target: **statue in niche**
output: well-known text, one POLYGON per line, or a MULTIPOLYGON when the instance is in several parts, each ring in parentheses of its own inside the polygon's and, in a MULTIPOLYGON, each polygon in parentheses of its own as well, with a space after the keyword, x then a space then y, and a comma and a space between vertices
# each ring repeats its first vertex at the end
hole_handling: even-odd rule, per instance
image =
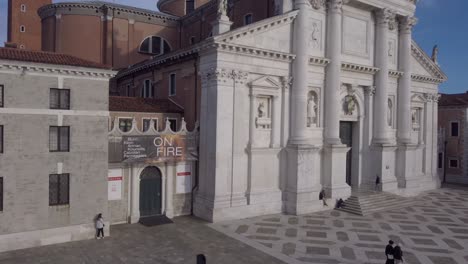
POLYGON ((438 56, 439 50, 438 45, 435 45, 433 48, 432 55, 431 57, 432 61, 436 63, 437 65, 438 61, 438 56))
POLYGON ((388 46, 389 46, 388 55, 389 57, 393 57, 394 55, 394 50, 393 41, 389 41, 388 46))
POLYGON ((388 99, 388 105, 387 116, 387 120, 388 126, 390 126, 391 127, 393 123, 392 117, 393 111, 393 103, 391 99, 388 99))
POLYGON ((307 126, 309 127, 318 125, 317 124, 317 106, 316 99, 314 94, 310 93, 307 106, 307 126))
POLYGON ((314 22, 310 40, 310 45, 314 48, 318 48, 320 45, 319 40, 320 42, 320 30, 317 22, 314 22))
POLYGON ((261 102, 258 107, 258 117, 260 118, 264 118, 265 116, 265 107, 264 102, 261 102))
POLYGON ((349 95, 344 98, 344 111, 346 115, 353 115, 356 108, 356 103, 354 97, 354 96, 349 95))

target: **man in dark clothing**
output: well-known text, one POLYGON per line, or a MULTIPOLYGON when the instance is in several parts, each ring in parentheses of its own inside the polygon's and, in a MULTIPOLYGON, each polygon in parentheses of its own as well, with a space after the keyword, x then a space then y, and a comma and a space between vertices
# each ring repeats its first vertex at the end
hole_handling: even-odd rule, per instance
POLYGON ((381 183, 380 178, 377 174, 375 184, 375 191, 379 191, 380 189, 380 185, 381 183))
POLYGON ((319 194, 319 200, 322 200, 323 201, 323 205, 326 206, 328 206, 326 202, 326 195, 324 190, 322 189, 320 193, 319 194))
POLYGON ((394 243, 391 239, 386 247, 385 252, 387 259, 386 264, 394 264, 394 250, 393 245, 394 243))
POLYGON ((398 243, 394 249, 394 254, 395 264, 399 264, 403 263, 403 253, 399 244, 398 243))
POLYGON ((340 208, 344 206, 343 205, 344 201, 340 198, 337 202, 336 204, 336 208, 340 208))

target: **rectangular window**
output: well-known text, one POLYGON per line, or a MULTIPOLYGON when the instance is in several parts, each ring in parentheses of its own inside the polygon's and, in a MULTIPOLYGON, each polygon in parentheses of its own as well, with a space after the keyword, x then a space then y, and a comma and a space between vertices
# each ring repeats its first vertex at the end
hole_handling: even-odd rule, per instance
POLYGON ((151 120, 153 120, 154 124, 154 128, 157 132, 158 130, 158 119, 151 119, 144 118, 143 121, 143 132, 145 132, 149 130, 151 122, 151 120))
POLYGON ((175 119, 168 119, 170 123, 170 127, 172 131, 176 132, 177 130, 177 120, 175 119))
POLYGON ((49 146, 50 152, 69 152, 69 143, 70 127, 68 126, 50 126, 49 133, 49 146))
POLYGON ((459 122, 451 122, 451 136, 454 137, 458 137, 459 135, 459 122))
POLYGON ((70 109, 70 90, 68 89, 61 89, 51 88, 50 91, 50 109, 62 109, 66 110, 70 109))
POLYGON ((0 177, 0 211, 3 211, 3 177, 0 177))
POLYGON ((0 107, 4 107, 4 86, 2 85, 0 85, 0 107))
POLYGON ((127 85, 126 88, 125 96, 128 96, 126 97, 130 96, 130 85, 127 85))
POLYGON ((49 175, 49 204, 50 206, 61 205, 65 205, 69 204, 69 174, 53 174, 49 175))
POLYGON ((153 96, 153 91, 152 84, 151 80, 145 80, 144 83, 143 92, 142 97, 145 98, 152 98, 153 96))
POLYGON ((252 24, 253 20, 253 18, 252 14, 247 14, 246 16, 245 14, 244 21, 244 25, 247 25, 252 24))
POLYGON ((449 168, 457 168, 459 167, 458 160, 459 159, 449 159, 449 168))
POLYGON ((438 155, 438 168, 441 169, 443 168, 443 154, 441 151, 438 155))
POLYGON ((186 14, 188 14, 194 11, 195 9, 195 1, 193 0, 186 0, 186 14))
POLYGON ((4 135, 3 130, 4 132, 3 125, 0 125, 0 153, 3 153, 4 150, 3 149, 4 135))
POLYGON ((133 122, 133 119, 127 118, 119 118, 119 129, 123 132, 129 132, 131 130, 133 122))
POLYGON ((175 96, 176 94, 176 75, 177 74, 174 73, 170 74, 169 87, 169 96, 175 96))

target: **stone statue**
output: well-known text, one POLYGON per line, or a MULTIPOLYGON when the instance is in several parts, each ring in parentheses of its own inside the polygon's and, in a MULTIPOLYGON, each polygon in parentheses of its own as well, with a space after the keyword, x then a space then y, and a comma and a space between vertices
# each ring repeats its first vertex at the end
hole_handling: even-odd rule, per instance
POLYGON ((221 16, 227 16, 228 2, 228 0, 218 0, 218 15, 221 16))
POLYGON ((313 24, 313 28, 310 40, 310 44, 313 48, 317 48, 319 47, 319 43, 320 35, 319 37, 320 31, 320 30, 317 23, 314 22, 313 24))
POLYGON ((317 105, 315 101, 315 97, 314 95, 310 95, 307 106, 307 123, 308 127, 312 126, 312 124, 316 125, 317 115, 317 105))
POLYGON ((355 100, 353 96, 348 95, 348 96, 345 97, 344 104, 344 111, 346 115, 353 115, 355 110, 356 106, 355 100))
POLYGON ((388 54, 389 57, 393 57, 394 53, 393 41, 392 43, 392 41, 389 41, 388 46, 389 47, 388 54))
POLYGON ((393 105, 392 101, 390 100, 392 99, 388 99, 388 103, 387 120, 388 126, 390 126, 391 127, 393 122, 392 121, 393 105))
POLYGON ((258 107, 258 116, 259 118, 263 118, 265 115, 265 107, 263 102, 261 102, 258 107))
POLYGON ((431 58, 433 62, 438 63, 438 56, 439 50, 438 45, 435 45, 433 48, 432 54, 431 58))

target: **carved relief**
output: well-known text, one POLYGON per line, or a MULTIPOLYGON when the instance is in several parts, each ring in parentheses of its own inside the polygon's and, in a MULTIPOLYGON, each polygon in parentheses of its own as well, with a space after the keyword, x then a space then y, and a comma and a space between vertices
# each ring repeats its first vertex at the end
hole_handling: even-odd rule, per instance
POLYGON ((400 19, 400 30, 407 33, 411 31, 413 27, 417 24, 418 21, 417 18, 411 16, 407 16, 400 19))
POLYGON ((364 90, 365 95, 370 96, 376 95, 375 94, 376 90, 375 86, 366 86, 365 85, 364 90))
POLYGON ((376 12, 378 25, 379 24, 387 24, 390 28, 390 24, 392 24, 393 20, 394 22, 396 18, 396 14, 394 11, 387 8, 385 8, 376 12))
POLYGON ((327 3, 329 10, 333 12, 341 12, 343 5, 343 0, 329 0, 327 3))
POLYGON ((321 38, 322 32, 321 27, 322 29, 321 23, 320 21, 314 20, 313 19, 312 26, 312 32, 309 41, 309 47, 316 49, 320 49, 321 47, 321 38))
POLYGON ((392 99, 389 98, 388 101, 387 118, 387 122, 389 127, 392 127, 393 125, 393 104, 392 99))
POLYGON ((308 95, 307 112, 307 127, 316 127, 318 122, 317 123, 318 111, 318 100, 317 96, 315 92, 311 91, 308 95))
POLYGON ((351 95, 346 95, 348 96, 345 96, 343 104, 343 110, 345 114, 346 115, 350 115, 348 116, 354 115, 354 111, 356 110, 356 104, 355 97, 351 95))

